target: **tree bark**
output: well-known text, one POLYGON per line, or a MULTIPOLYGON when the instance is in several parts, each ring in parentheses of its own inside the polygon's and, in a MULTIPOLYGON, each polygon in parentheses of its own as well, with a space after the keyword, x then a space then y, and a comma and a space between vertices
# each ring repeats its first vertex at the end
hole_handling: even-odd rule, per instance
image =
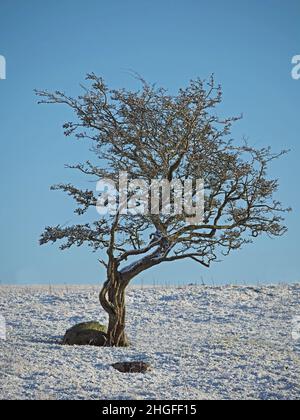
POLYGON ((124 347, 129 345, 125 330, 126 309, 125 306, 125 294, 126 284, 122 282, 120 277, 117 273, 113 273, 104 284, 99 296, 100 303, 103 308, 108 314, 109 318, 107 334, 107 339, 106 346, 113 346, 124 347))

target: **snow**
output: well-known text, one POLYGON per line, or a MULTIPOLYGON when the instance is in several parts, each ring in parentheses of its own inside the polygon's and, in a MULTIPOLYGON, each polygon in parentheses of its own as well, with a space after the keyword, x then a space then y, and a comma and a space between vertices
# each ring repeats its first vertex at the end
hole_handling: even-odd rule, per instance
POLYGON ((78 322, 95 319, 106 323, 106 316, 100 309, 98 301, 98 288, 94 286, 71 286, 41 287, 0 286, 0 315, 6 320, 7 340, 0 339, 0 399, 237 399, 300 399, 300 342, 294 339, 300 337, 293 329, 300 314, 299 300, 300 294, 300 285, 277 285, 260 287, 234 286, 211 287, 205 286, 129 288, 127 300, 128 335, 132 343, 130 348, 105 348, 74 346, 61 346, 59 343, 66 329, 78 322), (142 360, 152 363, 153 370, 145 374, 126 374, 118 372, 111 367, 112 362, 142 360))

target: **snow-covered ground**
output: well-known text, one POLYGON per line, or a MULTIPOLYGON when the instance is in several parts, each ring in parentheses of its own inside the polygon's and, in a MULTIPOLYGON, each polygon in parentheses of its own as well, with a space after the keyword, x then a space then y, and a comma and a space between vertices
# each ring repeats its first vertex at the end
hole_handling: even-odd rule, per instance
POLYGON ((129 348, 106 348, 71 346, 62 346, 58 344, 67 328, 81 321, 98 319, 101 323, 107 320, 98 303, 98 289, 94 286, 48 287, 0 287, 0 316, 4 316, 7 324, 7 341, 0 339, 0 399, 9 399, 298 399, 300 395, 300 343, 295 340, 298 336, 292 319, 300 314, 300 285, 285 286, 244 287, 230 286, 222 287, 188 286, 180 288, 133 288, 128 290, 128 334, 133 345, 129 348), (145 374, 123 374, 111 368, 111 363, 128 360, 144 360, 151 363, 153 370, 145 374))

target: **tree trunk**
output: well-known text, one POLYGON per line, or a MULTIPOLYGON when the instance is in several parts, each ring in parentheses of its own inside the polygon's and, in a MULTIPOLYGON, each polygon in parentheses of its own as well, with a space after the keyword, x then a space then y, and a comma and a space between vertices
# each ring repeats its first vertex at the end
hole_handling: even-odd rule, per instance
POLYGON ((108 338, 108 346, 117 346, 124 347, 129 345, 125 332, 125 317, 126 313, 125 304, 125 288, 119 286, 118 284, 115 289, 114 287, 110 289, 108 294, 112 296, 108 299, 115 302, 115 313, 109 313, 109 321, 107 334, 108 338))
POLYGON ((107 334, 107 346, 115 346, 124 347, 129 345, 129 343, 125 331, 125 316, 126 312, 125 307, 125 292, 126 284, 122 283, 119 275, 113 274, 104 284, 99 296, 100 302, 105 311, 108 313, 109 319, 107 334))

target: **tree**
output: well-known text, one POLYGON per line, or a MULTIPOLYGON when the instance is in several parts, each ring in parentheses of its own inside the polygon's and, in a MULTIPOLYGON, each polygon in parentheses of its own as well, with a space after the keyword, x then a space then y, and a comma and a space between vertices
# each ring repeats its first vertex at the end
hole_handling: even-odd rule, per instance
MULTIPOLYGON (((165 90, 149 84, 140 77, 141 88, 137 91, 110 90, 102 79, 93 74, 87 75, 88 87, 83 87, 83 94, 76 99, 61 92, 36 91, 41 103, 54 103, 65 104, 75 112, 76 121, 64 123, 65 135, 91 141, 98 165, 89 161, 68 166, 98 179, 107 178, 117 182, 120 171, 126 171, 130 178, 148 181, 165 179, 169 180, 205 179, 205 202, 203 223, 186 223, 186 214, 121 214, 120 209, 114 214, 99 217, 93 222, 66 227, 61 226, 47 227, 39 240, 41 244, 63 240, 61 249, 88 244, 96 251, 106 250, 107 258, 98 260, 106 268, 107 276, 99 296, 100 302, 109 317, 107 346, 124 346, 128 344, 125 332, 125 290, 131 280, 146 270, 165 262, 189 259, 205 267, 209 267, 211 263, 250 242, 259 235, 280 236, 287 231, 283 223, 283 213, 290 210, 282 207, 281 203, 273 198, 278 186, 278 180, 268 178, 267 171, 269 163, 283 155, 286 151, 275 154, 269 148, 257 149, 249 146, 246 142, 236 145, 230 137, 232 124, 241 117, 222 119, 215 115, 214 108, 221 102, 222 92, 212 76, 208 81, 192 80, 185 89, 180 89, 176 95, 171 95, 165 90)), ((79 216, 97 205, 97 197, 92 190, 83 190, 70 184, 59 184, 51 189, 62 190, 73 197, 78 206, 75 211, 79 216)))

